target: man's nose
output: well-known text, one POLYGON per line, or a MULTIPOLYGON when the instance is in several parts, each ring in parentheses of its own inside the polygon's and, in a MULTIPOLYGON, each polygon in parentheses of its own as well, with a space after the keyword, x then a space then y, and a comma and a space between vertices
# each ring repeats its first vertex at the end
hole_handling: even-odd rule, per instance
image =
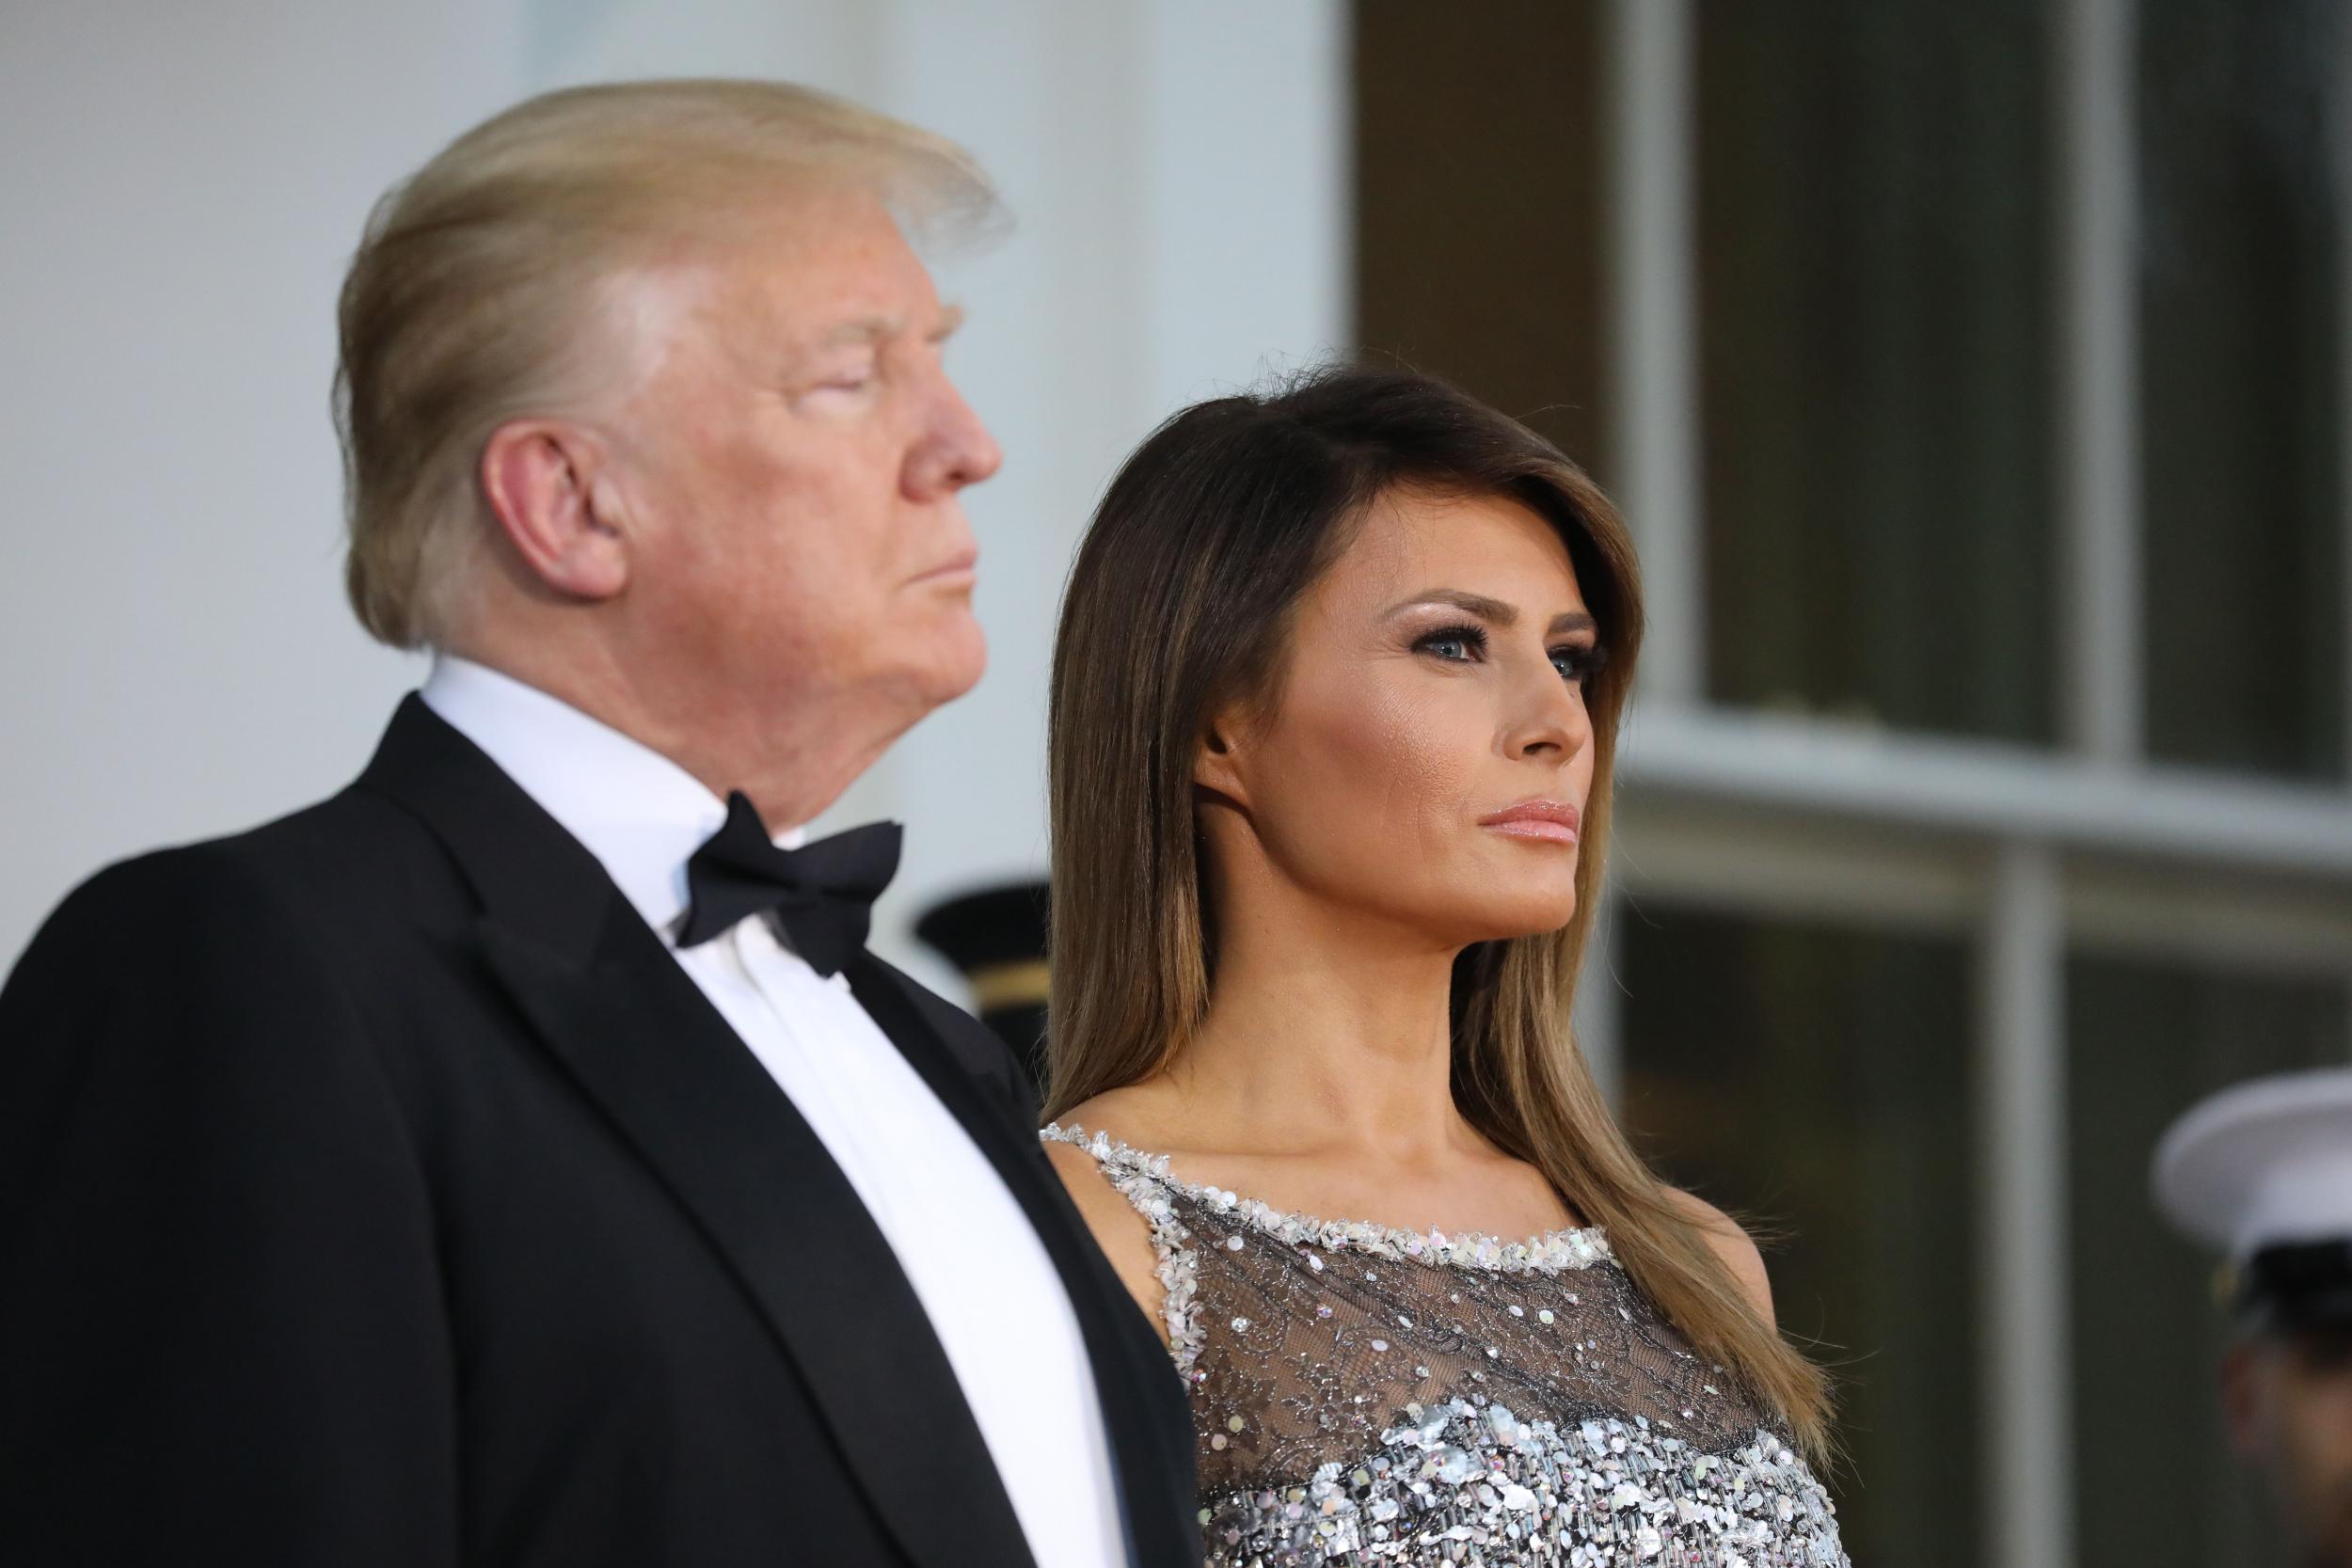
POLYGON ((943 374, 939 379, 931 415, 925 435, 906 467, 906 483, 911 499, 922 500, 937 499, 993 476, 1002 466, 1002 453, 993 436, 950 380, 943 374))

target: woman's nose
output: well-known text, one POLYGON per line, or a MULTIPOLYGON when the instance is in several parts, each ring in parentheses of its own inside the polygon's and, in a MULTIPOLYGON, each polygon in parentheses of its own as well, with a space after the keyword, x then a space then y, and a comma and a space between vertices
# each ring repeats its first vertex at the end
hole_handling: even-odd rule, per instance
POLYGON ((1512 754, 1535 759, 1564 760, 1581 751, 1590 738, 1590 724, 1581 684, 1562 678, 1546 659, 1544 679, 1529 681, 1519 699, 1523 705, 1513 734, 1512 754))

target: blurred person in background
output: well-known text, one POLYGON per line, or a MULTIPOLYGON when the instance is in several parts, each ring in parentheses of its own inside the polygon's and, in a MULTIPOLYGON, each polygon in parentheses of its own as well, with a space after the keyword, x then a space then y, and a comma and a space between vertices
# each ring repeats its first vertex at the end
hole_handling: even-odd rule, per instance
POLYGON ((2226 1253, 2229 1306, 2238 1331, 2221 1367, 2220 1395, 2233 1443, 2265 1476, 2293 1544, 2292 1568, 2352 1568, 2352 1068, 2278 1075, 2236 1085, 2193 1106, 2166 1132, 2153 1160, 2153 1185, 2158 1208, 2187 1237, 2226 1253))
POLYGON ((954 323, 909 239, 993 201, 967 154, 932 135, 784 84, 673 81, 580 88, 534 99, 466 134, 378 205, 343 288, 339 408, 349 474, 351 599, 373 635, 436 658, 356 784, 326 802, 241 836, 155 853, 103 872, 56 911, 0 992, 0 1562, 49 1565, 859 1564, 1089 1568, 1197 1563, 1188 1432, 1176 1379, 1034 1143, 1034 1101, 993 1037, 865 951, 869 905, 897 865, 896 824, 801 845, 798 831, 918 719, 974 685, 984 657, 961 490, 995 471, 1000 454, 941 366, 954 323))
POLYGON ((1129 1287, 1156 1322, 1191 1394, 1203 1522, 1213 1563, 1844 1563, 1835 1508, 1807 1461, 1821 1456, 1828 1402, 1820 1373, 1777 1333, 1763 1261, 1738 1225, 1657 1178, 1624 1139, 1569 1030, 1570 1000, 1605 868, 1615 738, 1644 628, 1637 568, 1624 524, 1590 479, 1539 436, 1440 382, 1398 372, 1336 368, 1181 412, 1131 456, 1102 501, 1071 576, 1056 652, 1050 727, 1053 887, 1048 1148, 1129 1287))

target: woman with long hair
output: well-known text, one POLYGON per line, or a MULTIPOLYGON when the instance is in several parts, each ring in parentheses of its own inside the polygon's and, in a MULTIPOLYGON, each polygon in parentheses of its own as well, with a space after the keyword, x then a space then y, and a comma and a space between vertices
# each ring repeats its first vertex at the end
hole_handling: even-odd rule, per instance
POLYGON ((1052 945, 1047 1149, 1116 1268, 1167 1339, 1194 1410, 1202 1518, 1212 1563, 1844 1564, 1833 1507, 1813 1472, 1825 1445, 1824 1379, 1777 1331, 1757 1250, 1732 1221, 1658 1179, 1626 1143, 1570 1033, 1570 1000, 1604 874, 1614 742, 1643 631, 1637 568, 1625 527, 1592 481, 1537 435, 1438 381, 1402 372, 1337 368, 1184 410, 1143 444, 1108 488, 1079 553, 1063 607, 1051 690, 1052 945))

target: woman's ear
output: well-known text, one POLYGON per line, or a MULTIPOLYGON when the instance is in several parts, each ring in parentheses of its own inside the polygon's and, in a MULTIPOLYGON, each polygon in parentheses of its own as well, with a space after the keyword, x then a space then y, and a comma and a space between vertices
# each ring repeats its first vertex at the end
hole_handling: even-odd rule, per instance
POLYGON ((592 435, 570 421, 531 419, 511 420, 494 430, 485 446, 479 473, 485 495, 502 532, 535 577, 561 594, 574 599, 599 600, 615 596, 627 584, 629 565, 628 536, 617 489, 605 470, 605 451, 592 435))
POLYGON ((1247 809, 1249 796, 1244 779, 1242 749, 1238 737, 1242 729, 1236 714, 1229 711, 1216 714, 1202 731, 1195 754, 1193 782, 1197 789, 1203 790, 1233 805, 1247 809))

